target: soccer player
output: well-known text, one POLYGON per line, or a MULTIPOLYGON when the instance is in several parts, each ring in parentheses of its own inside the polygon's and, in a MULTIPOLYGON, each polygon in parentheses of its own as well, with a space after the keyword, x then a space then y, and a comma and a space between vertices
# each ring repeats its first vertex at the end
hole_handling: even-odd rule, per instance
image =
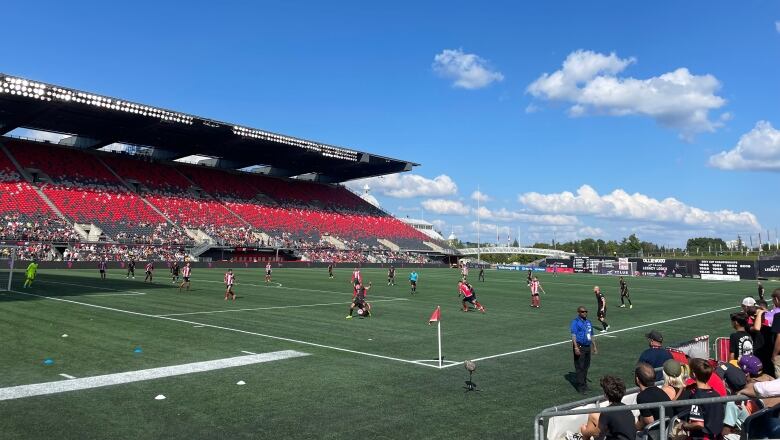
POLYGON ((482 282, 485 282, 485 277, 484 268, 482 267, 480 267, 479 275, 478 276, 478 280, 482 282))
POLYGON ((415 294, 416 293, 418 277, 418 272, 414 271, 410 273, 409 277, 411 288, 411 294, 415 294))
POLYGON ((372 283, 370 281, 367 287, 364 286, 359 282, 355 284, 355 290, 353 299, 346 319, 352 319, 353 312, 356 307, 359 311, 359 314, 365 317, 370 317, 371 313, 370 311, 371 307, 366 300, 366 296, 368 292, 372 287, 372 283))
POLYGON ((527 286, 530 287, 533 280, 532 270, 530 269, 528 270, 527 279, 527 286))
POLYGON ((330 263, 328 266, 328 274, 330 279, 332 279, 334 278, 333 269, 333 263, 330 263))
POLYGON ((144 282, 148 281, 152 284, 153 276, 154 266, 152 261, 150 261, 146 264, 145 269, 145 277, 144 282))
POLYGON ((605 296, 601 292, 599 286, 594 286, 594 293, 596 297, 597 301, 597 319, 601 322, 603 329, 600 331, 603 333, 609 330, 610 327, 606 321, 606 300, 605 296))
POLYGON ((468 304, 470 304, 484 313, 485 311, 484 307, 476 300, 476 296, 474 292, 472 287, 467 283, 459 280, 458 287, 458 297, 462 296, 462 302, 463 312, 469 312, 468 304))
POLYGON ((101 281, 106 279, 106 275, 107 263, 104 257, 103 257, 98 264, 99 274, 100 272, 100 277, 101 281))
POLYGON ((355 268, 352 274, 351 280, 351 284, 355 285, 361 283, 362 283, 362 276, 358 267, 355 267, 355 268))
POLYGON ((127 263, 127 274, 126 278, 130 279, 131 275, 134 280, 134 272, 136 263, 135 262, 133 258, 130 258, 128 262, 127 263))
POLYGON ((226 287, 225 295, 224 300, 228 300, 231 297, 234 302, 236 297, 233 287, 236 281, 235 275, 233 273, 231 268, 224 274, 224 280, 226 287))
POLYGON ((23 286, 25 288, 31 287, 35 277, 37 273, 38 264, 34 258, 29 264, 26 270, 26 278, 25 282, 23 286))
POLYGON ((182 269, 182 277, 183 281, 180 285, 179 289, 180 293, 182 289, 186 284, 186 290, 189 291, 190 289, 191 283, 190 279, 191 273, 191 269, 190 264, 188 261, 182 269))
POLYGON ((467 278, 469 270, 467 263, 463 262, 461 270, 462 279, 464 282, 467 278))
POLYGON ((393 285, 391 286, 395 286, 395 269, 393 265, 392 264, 388 270, 388 286, 393 285))
POLYGON ((540 308, 540 297, 539 293, 540 287, 542 291, 544 291, 537 277, 533 277, 530 287, 531 293, 531 303, 530 307, 535 308, 540 308))
POLYGON ((619 279, 621 305, 618 307, 622 308, 626 308, 624 300, 628 300, 629 308, 632 309, 633 307, 629 294, 629 292, 627 284, 622 275, 619 279))
POLYGON ((267 285, 270 281, 271 283, 271 277, 272 271, 271 264, 269 261, 266 265, 265 270, 265 282, 267 285))
POLYGON ((173 262, 170 268, 170 272, 172 277, 172 284, 174 284, 178 282, 178 280, 180 272, 180 267, 178 261, 173 261, 173 262))
POLYGON ((764 287, 760 281, 758 281, 758 295, 760 300, 765 300, 764 296, 765 292, 765 288, 764 287))
POLYGON ((557 277, 558 265, 558 263, 553 263, 552 268, 553 277, 557 277))

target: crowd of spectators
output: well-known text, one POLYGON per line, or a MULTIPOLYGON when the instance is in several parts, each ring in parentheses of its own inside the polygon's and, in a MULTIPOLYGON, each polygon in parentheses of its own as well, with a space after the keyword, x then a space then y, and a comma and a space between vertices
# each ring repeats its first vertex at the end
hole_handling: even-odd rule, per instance
POLYGON ((2 218, 0 225, 0 240, 16 240, 26 242, 68 242, 78 240, 79 236, 75 231, 70 224, 58 217, 42 216, 27 217, 16 213, 6 213, 2 218))
POLYGON ((62 258, 65 261, 126 261, 131 258, 141 261, 170 261, 174 260, 179 261, 183 260, 187 255, 183 247, 172 245, 131 245, 107 243, 91 244, 78 243, 63 251, 62 258))
MULTIPOLYGON (((639 386, 636 404, 656 403, 720 397, 731 395, 744 395, 744 399, 740 401, 689 404, 667 408, 666 414, 675 416, 676 422, 670 427, 671 439, 745 439, 743 432, 747 418, 762 408, 769 408, 780 404, 780 320, 774 320, 775 312, 780 311, 780 288, 772 293, 772 309, 763 298, 746 297, 742 302, 742 310, 729 316, 734 332, 729 336, 728 353, 719 353, 720 359, 681 358, 679 353, 674 357, 661 346, 663 339, 661 332, 654 330, 647 334, 650 347, 642 353, 634 373, 634 382, 639 386), (655 381, 659 379, 663 380, 659 386, 655 381)), ((657 425, 651 425, 660 419, 660 411, 656 408, 640 410, 637 418, 630 410, 590 414, 577 432, 568 432, 565 437, 569 439, 634 439, 646 434, 659 438, 657 425)), ((780 406, 777 411, 759 414, 762 420, 752 424, 750 438, 778 438, 780 434, 780 419, 776 416, 780 411, 780 406)), ((621 405, 626 391, 624 382, 615 376, 604 376, 600 383, 610 407, 621 405)))

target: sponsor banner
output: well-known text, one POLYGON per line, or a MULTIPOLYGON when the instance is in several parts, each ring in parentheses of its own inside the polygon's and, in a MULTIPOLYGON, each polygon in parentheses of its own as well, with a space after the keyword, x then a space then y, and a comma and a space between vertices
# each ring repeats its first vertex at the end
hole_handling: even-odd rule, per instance
POLYGON ((674 260, 662 258, 643 258, 641 259, 635 259, 637 266, 637 272, 642 276, 661 277, 665 277, 672 274, 675 264, 674 260))
MULTIPOLYGON (((557 273, 574 273, 574 268, 572 267, 557 267, 557 273)), ((554 271, 553 267, 548 267, 546 268, 546 272, 552 273, 554 271)))
POLYGON ((755 262, 751 261, 740 261, 738 264, 738 274, 741 279, 756 279, 756 267, 755 262))
POLYGON ((701 274, 701 279, 704 280, 730 281, 739 281, 740 279, 739 275, 734 275, 714 274, 701 274))
POLYGON ((780 278, 780 260, 759 260, 758 263, 758 275, 763 278, 780 278))
POLYGON ((632 276, 630 269, 617 269, 610 267, 599 267, 596 273, 600 275, 621 276, 632 276))
POLYGON ((498 270, 506 270, 525 271, 532 270, 530 271, 544 272, 545 268, 527 266, 523 265, 497 265, 496 268, 498 270))
POLYGON ((555 265, 560 269, 563 268, 573 268, 573 260, 570 258, 546 258, 546 263, 548 267, 555 265))

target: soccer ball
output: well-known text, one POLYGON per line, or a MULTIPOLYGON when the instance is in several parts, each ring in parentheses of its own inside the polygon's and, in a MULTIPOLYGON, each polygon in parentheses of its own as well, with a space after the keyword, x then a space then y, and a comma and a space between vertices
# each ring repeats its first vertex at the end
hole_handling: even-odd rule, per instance
POLYGON ((361 316, 364 315, 364 310, 362 309, 358 309, 357 313, 361 316))

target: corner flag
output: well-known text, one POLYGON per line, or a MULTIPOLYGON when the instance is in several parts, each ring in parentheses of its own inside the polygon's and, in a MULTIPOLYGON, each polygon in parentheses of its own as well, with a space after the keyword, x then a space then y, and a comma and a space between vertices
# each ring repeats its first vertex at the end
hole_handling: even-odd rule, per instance
POLYGON ((429 320, 429 325, 430 325, 434 322, 438 322, 440 319, 441 310, 440 312, 440 306, 437 306, 437 307, 432 314, 429 320))

